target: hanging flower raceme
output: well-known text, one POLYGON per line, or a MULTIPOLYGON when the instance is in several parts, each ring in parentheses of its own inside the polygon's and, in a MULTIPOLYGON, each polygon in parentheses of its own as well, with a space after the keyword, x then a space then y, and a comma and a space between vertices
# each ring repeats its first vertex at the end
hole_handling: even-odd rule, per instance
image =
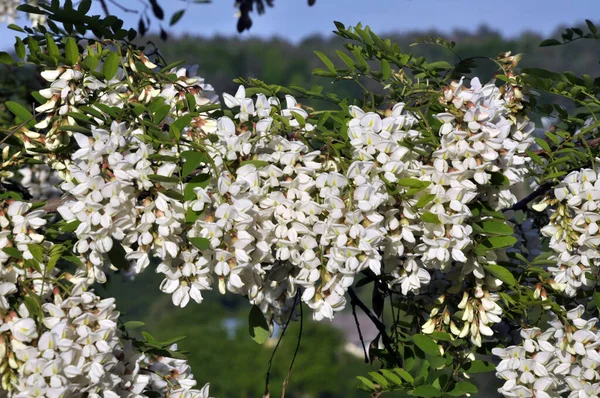
MULTIPOLYGON (((86 393, 94 397, 109 390, 114 396, 129 397, 142 397, 151 391, 166 396, 183 396, 190 395, 208 398, 208 385, 201 390, 194 389, 196 384, 185 360, 155 356, 151 351, 144 353, 137 348, 118 322, 119 314, 112 298, 102 299, 81 283, 73 285, 63 280, 59 270, 55 267, 64 250, 62 246, 46 241, 40 230, 47 224, 44 210, 32 210, 32 205, 17 201, 9 202, 3 201, 0 205, 0 244, 2 248, 0 282, 0 361, 2 389, 12 396, 59 396, 86 393)), ((77 278, 66 277, 72 281, 77 278)))
POLYGON ((574 297, 580 290, 592 288, 595 284, 593 276, 598 274, 597 264, 600 257, 600 234, 599 230, 600 214, 600 169, 597 165, 595 169, 584 169, 571 172, 553 189, 553 197, 547 199, 539 205, 538 209, 546 208, 550 204, 552 211, 549 224, 541 229, 543 235, 550 238, 550 248, 555 251, 556 266, 549 268, 559 289, 569 296, 574 297))
MULTIPOLYGON (((433 279, 448 275, 464 280, 474 274, 478 286, 494 290, 502 283, 482 270, 484 265, 505 259, 503 250, 490 251, 483 256, 477 250, 472 227, 462 224, 473 217, 469 205, 479 201, 499 208, 515 202, 509 185, 522 181, 524 158, 531 123, 515 123, 499 90, 493 85, 482 87, 475 78, 469 90, 457 82, 443 99, 454 112, 441 114, 440 149, 412 145, 425 136, 417 128, 419 119, 403 110, 404 104, 396 104, 387 117, 351 106, 348 127, 352 158, 347 168, 305 143, 315 132, 306 112, 289 94, 284 107, 276 97, 246 98, 243 86, 234 96, 225 95, 226 105, 240 109, 239 114, 213 119, 210 114, 197 114, 198 107, 215 99, 198 94, 209 87, 183 69, 171 71, 178 84, 148 78, 138 65, 155 66, 142 54, 130 52, 110 82, 100 82, 94 75, 62 69, 44 74, 61 93, 48 94, 49 101, 38 110, 49 113, 47 127, 76 123, 71 111, 77 110, 97 120, 89 135, 58 127, 55 133, 75 142, 77 149, 69 159, 57 157, 53 164, 65 180, 61 188, 75 198, 58 209, 65 221, 74 223, 82 265, 75 275, 79 283, 104 282, 104 272, 115 265, 110 258, 114 251, 123 251, 135 274, 147 268, 152 257, 159 260, 157 271, 166 275, 160 289, 173 295, 174 305, 185 306, 190 300, 202 302, 202 293, 216 281, 219 291, 247 295, 251 302, 280 320, 292 308, 296 291, 302 289, 302 299, 314 310, 315 319, 330 318, 345 306, 345 293, 358 274, 367 270, 377 275, 383 272, 394 276, 389 286, 406 294, 417 293, 433 279), (96 105, 97 112, 83 105, 92 96, 100 104, 127 109, 131 103, 143 112, 130 121, 104 125, 107 108, 96 105), (171 136, 180 139, 176 146, 149 135, 141 117, 154 114, 161 112, 160 126, 169 128, 171 136), (494 192, 487 183, 498 175, 504 179, 494 192), (136 79, 145 77, 142 93, 134 96, 136 79), (148 109, 139 106, 139 100, 150 104, 148 109), (422 152, 433 156, 426 164, 422 152), (391 195, 391 185, 400 187, 391 195), (129 84, 119 83, 128 75, 129 84)), ((489 330, 487 321, 474 331, 474 341, 479 341, 478 329, 489 330)))
POLYGON ((520 345, 494 349, 493 353, 502 359, 496 369, 498 378, 506 380, 499 392, 508 397, 516 396, 531 397, 558 397, 562 396, 577 397, 588 397, 597 395, 600 388, 600 376, 597 369, 600 364, 600 333, 596 326, 597 318, 588 319, 582 318, 585 311, 583 306, 578 306, 568 312, 564 320, 554 319, 550 324, 550 328, 542 331, 538 328, 524 329, 521 332, 522 343, 520 345))

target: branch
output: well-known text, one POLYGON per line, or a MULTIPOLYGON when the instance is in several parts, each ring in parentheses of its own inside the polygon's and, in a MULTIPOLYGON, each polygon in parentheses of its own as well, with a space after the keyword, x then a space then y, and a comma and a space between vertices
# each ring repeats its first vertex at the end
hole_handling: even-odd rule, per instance
POLYGON ((513 210, 514 211, 522 210, 526 210, 529 203, 538 197, 545 194, 547 192, 553 187, 553 184, 547 182, 538 187, 536 190, 515 204, 511 207, 504 210, 505 211, 513 210))
POLYGON ((294 313, 295 306, 300 300, 300 290, 299 288, 294 299, 294 304, 291 310, 288 318, 280 336, 274 349, 269 360, 269 364, 266 377, 265 386, 265 392, 262 398, 270 398, 270 379, 272 364, 274 356, 277 351, 280 344, 287 330, 294 313))
POLYGON ((59 207, 68 202, 72 200, 74 200, 74 196, 68 195, 64 197, 59 197, 51 198, 46 201, 46 203, 42 209, 47 213, 52 213, 56 212, 59 207))
POLYGON ((363 348, 365 364, 366 363, 370 362, 369 361, 368 353, 365 346, 364 340, 360 326, 360 325, 356 312, 356 304, 353 299, 351 302, 352 309, 352 313, 354 318, 362 348, 363 348))
POLYGON ((402 362, 397 353, 392 347, 392 342, 390 337, 387 332, 384 324, 372 312, 360 299, 356 294, 351 286, 348 290, 351 300, 351 305, 358 305, 369 318, 377 328, 380 333, 382 337, 382 341, 386 349, 394 358, 395 362, 398 367, 402 367, 402 362))
POLYGON ((138 12, 137 10, 131 9, 124 6, 118 2, 114 0, 109 0, 110 2, 111 3, 119 8, 123 11, 129 13, 133 13, 137 14, 138 12))
POLYGON ((106 3, 106 0, 100 0, 101 5, 103 10, 107 17, 110 16, 110 11, 109 13, 108 7, 106 3))
MULTIPOLYGON (((511 207, 510 207, 502 211, 514 210, 512 211, 526 210, 529 203, 538 197, 543 195, 551 189, 554 185, 550 182, 546 182, 540 186, 533 192, 521 200, 511 207)), ((586 142, 586 146, 591 147, 595 147, 600 146, 600 137, 586 142)), ((548 154, 546 153, 548 152, 542 149, 532 152, 538 155, 548 154)))
POLYGON ((303 307, 301 299, 299 302, 300 312, 300 326, 299 330, 297 343, 291 363, 286 377, 283 384, 282 393, 281 398, 285 398, 285 394, 290 375, 300 348, 303 330, 303 307))

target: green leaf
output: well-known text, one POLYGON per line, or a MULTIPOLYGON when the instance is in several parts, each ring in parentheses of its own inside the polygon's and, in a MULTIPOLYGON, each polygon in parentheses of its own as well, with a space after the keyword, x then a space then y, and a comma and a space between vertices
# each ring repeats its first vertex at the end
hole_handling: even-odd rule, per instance
POLYGON ((178 22, 184 14, 185 13, 185 9, 181 9, 172 15, 170 22, 170 26, 172 26, 178 22))
POLYGON ((74 38, 72 37, 68 37, 65 44, 65 54, 67 61, 69 65, 74 65, 77 63, 79 56, 79 50, 76 42, 74 38))
POLYGON ((152 175, 148 175, 148 178, 153 181, 168 183, 179 183, 179 178, 175 177, 171 177, 153 174, 152 175))
POLYGON ((19 31, 17 32, 25 33, 25 30, 19 26, 15 24, 9 24, 7 27, 12 30, 19 31))
POLYGON ((388 384, 388 380, 381 374, 376 372, 369 372, 369 374, 376 383, 380 386, 384 388, 387 388, 389 383, 388 384))
POLYGON ((432 386, 428 385, 423 385, 416 388, 412 391, 412 395, 414 396, 421 397, 440 397, 442 396, 442 392, 438 389, 432 386))
POLYGON ((10 65, 14 63, 14 61, 12 57, 6 52, 2 51, 1 53, 0 51, 0 63, 7 65, 10 65))
POLYGON ((167 190, 163 192, 164 195, 168 197, 176 200, 183 201, 185 200, 184 195, 174 190, 167 190))
POLYGON ((314 52, 320 59, 329 70, 331 72, 335 74, 337 72, 333 63, 326 55, 321 52, 317 51, 314 51, 314 52))
POLYGON ((337 72, 331 72, 327 70, 320 68, 316 68, 314 69, 313 69, 312 73, 316 76, 324 77, 333 78, 337 77, 337 72))
POLYGON ((34 292, 29 291, 27 295, 25 295, 24 299, 24 303, 26 307, 31 314, 37 317, 40 313, 40 305, 36 298, 40 298, 36 295, 34 294, 30 294, 34 292))
POLYGON ((351 51, 352 53, 356 59, 358 66, 357 64, 357 69, 363 73, 367 74, 370 70, 370 66, 369 65, 363 56, 360 48, 355 48, 351 51))
POLYGON ((510 182, 508 178, 503 174, 499 172, 490 172, 490 183, 493 185, 497 186, 506 185, 510 185, 510 182))
POLYGON ((521 72, 526 74, 544 79, 560 80, 560 74, 546 70, 547 69, 537 68, 522 68, 521 72))
POLYGON ((594 302, 597 308, 600 310, 600 292, 594 292, 593 297, 594 302))
MULTIPOLYGON (((81 106, 79 109, 87 113, 88 114, 93 116, 104 121, 105 117, 101 112, 101 111, 97 109, 90 106, 81 106)), ((99 105, 103 105, 105 104, 101 104, 99 105)))
POLYGON ((514 277, 510 271, 503 267, 499 265, 492 264, 484 265, 484 269, 496 278, 500 280, 510 286, 516 286, 516 281, 514 277))
POLYGON ((397 368, 393 370, 401 377, 409 383, 414 383, 414 379, 412 375, 404 369, 400 368, 397 368))
POLYGON ((498 249, 511 247, 519 240, 515 237, 511 236, 492 236, 483 241, 482 243, 486 248, 491 249, 498 249))
POLYGON ((187 114, 183 116, 182 116, 172 123, 170 127, 170 131, 176 141, 180 141, 181 132, 183 129, 189 125, 192 119, 192 115, 187 114))
POLYGON ((149 333, 145 331, 142 331, 141 333, 147 343, 150 345, 158 346, 158 343, 156 339, 149 333))
POLYGON ((445 332, 435 331, 430 334, 430 335, 432 338, 439 341, 439 340, 444 341, 453 341, 453 339, 451 335, 445 332))
POLYGON ((436 356, 441 356, 439 348, 437 344, 433 339, 426 335, 416 334, 413 338, 415 345, 424 352, 429 355, 436 356))
POLYGON ((198 166, 203 163, 209 163, 210 159, 207 154, 197 151, 185 151, 181 153, 181 157, 185 159, 185 163, 183 164, 182 171, 182 178, 187 176, 197 169, 198 166))
POLYGON ((46 38, 46 44, 49 56, 52 57, 58 58, 60 55, 59 49, 51 35, 47 32, 45 36, 46 38))
POLYGON ((417 201, 416 206, 417 208, 421 208, 428 204, 435 199, 436 195, 434 194, 426 194, 417 201))
POLYGON ((45 272, 48 276, 55 267, 58 261, 62 256, 66 248, 65 246, 61 244, 57 244, 52 247, 50 251, 50 257, 47 264, 45 272))
POLYGON ((560 45, 563 44, 557 40, 553 39, 548 39, 543 41, 538 45, 541 47, 543 47, 560 45))
POLYGON ((530 156, 533 161, 537 164, 541 166, 543 166, 544 162, 544 160, 538 155, 531 151, 527 150, 526 152, 528 156, 530 156))
POLYGON ((381 67, 382 79, 383 81, 388 80, 391 75, 391 68, 389 63, 387 60, 383 59, 382 61, 381 59, 381 67))
POLYGON ((37 7, 27 4, 22 4, 17 7, 17 10, 20 11, 27 13, 34 14, 43 15, 46 13, 42 10, 41 10, 37 7))
POLYGON ((551 149, 548 143, 544 140, 536 136, 535 141, 542 149, 548 153, 552 152, 551 151, 551 149))
POLYGON ((184 200, 193 200, 197 198, 197 197, 194 191, 196 187, 206 188, 210 182, 211 178, 210 174, 200 174, 193 177, 186 185, 184 191, 184 200))
POLYGON ((295 120, 299 122, 300 127, 304 128, 306 123, 304 116, 297 112, 291 111, 293 112, 291 112, 295 120))
POLYGON ((425 222, 429 223, 440 224, 441 222, 438 215, 434 214, 430 212, 425 212, 421 217, 422 221, 425 222))
POLYGON ((77 132, 85 134, 90 134, 91 132, 92 131, 88 128, 81 126, 76 125, 68 126, 64 125, 66 126, 61 126, 58 128, 62 131, 66 131, 77 132))
POLYGON ((22 254, 17 248, 13 247, 6 247, 2 249, 2 251, 10 256, 18 259, 22 259, 23 258, 22 254))
POLYGON ((195 110, 196 106, 196 101, 195 97, 191 93, 187 93, 185 96, 186 100, 188 104, 188 109, 191 113, 192 112, 195 110))
POLYGON ((78 12, 82 14, 85 14, 90 10, 91 6, 91 0, 82 0, 79 5, 78 8, 78 12))
POLYGON ((116 52, 112 52, 104 59, 103 72, 104 75, 107 81, 108 80, 112 79, 115 75, 118 69, 119 63, 119 56, 116 52))
POLYGON ((88 55, 83 59, 82 63, 84 67, 91 71, 97 70, 96 69, 97 65, 98 67, 99 60, 96 56, 88 55))
POLYGON ((477 387, 473 384, 465 381, 461 381, 456 383, 452 391, 448 392, 448 395, 457 397, 460 396, 464 396, 467 394, 476 394, 478 391, 477 387))
POLYGON ((482 224, 482 228, 485 233, 489 235, 506 235, 511 236, 514 232, 510 226, 503 222, 499 221, 484 221, 482 224))
POLYGON ((388 380, 394 384, 394 385, 398 386, 402 385, 402 379, 395 373, 388 369, 380 369, 380 371, 386 378, 388 380))
POLYGON ((165 341, 157 342, 156 343, 163 348, 167 348, 181 341, 186 339, 186 336, 179 336, 175 337, 165 341))
POLYGON ((495 366, 487 362, 480 360, 474 360, 464 366, 463 369, 467 374, 474 374, 491 372, 495 370, 495 366))
POLYGON ((251 164, 258 168, 264 167, 269 165, 270 163, 266 161, 258 160, 247 160, 242 162, 241 162, 239 167, 249 164, 251 164))
POLYGON ((43 247, 37 244, 27 244, 28 248, 32 255, 35 260, 41 263, 44 259, 44 252, 43 247))
POLYGON ((550 132, 546 132, 545 134, 555 145, 559 145, 561 141, 560 140, 558 137, 550 132))
POLYGON ((206 238, 188 238, 188 241, 191 243, 197 248, 202 251, 210 248, 210 240, 206 238))
POLYGON ((377 386, 368 379, 362 376, 357 376, 357 378, 361 383, 367 391, 373 391, 378 389, 377 386))
POLYGON ((23 42, 20 38, 16 37, 16 42, 14 46, 16 54, 19 58, 24 59, 25 59, 26 54, 26 50, 25 46, 23 42))
POLYGON ((129 262, 125 257, 127 253, 119 241, 113 239, 113 244, 111 250, 107 254, 110 261, 113 266, 120 270, 127 270, 130 266, 129 262))
POLYGON ((11 101, 7 101, 5 104, 8 109, 16 116, 17 116, 22 123, 26 123, 26 127, 33 127, 35 124, 35 120, 32 114, 28 110, 18 103, 11 101))
POLYGON ((597 29, 593 22, 587 19, 585 21, 591 33, 595 34, 597 33, 597 29))
POLYGON ((430 183, 426 181, 421 181, 417 179, 413 178, 401 178, 395 183, 398 185, 405 187, 418 188, 422 188, 427 187, 430 183))
POLYGON ((74 232, 80 224, 82 222, 78 220, 75 220, 70 222, 62 224, 59 227, 59 231, 65 233, 67 233, 74 232))
POLYGON ((73 255, 63 256, 63 260, 65 260, 79 267, 80 267, 83 265, 80 259, 76 256, 73 255))
POLYGON ((252 339, 259 344, 263 344, 270 337, 269 327, 264 315, 258 306, 254 305, 251 310, 249 314, 249 333, 252 339))
POLYGON ((122 325, 128 330, 132 330, 140 328, 146 325, 144 324, 146 323, 139 321, 130 321, 126 322, 122 325))
POLYGON ((353 60, 345 53, 339 50, 336 50, 336 52, 339 57, 348 67, 351 72, 353 72, 355 68, 355 65, 353 60))

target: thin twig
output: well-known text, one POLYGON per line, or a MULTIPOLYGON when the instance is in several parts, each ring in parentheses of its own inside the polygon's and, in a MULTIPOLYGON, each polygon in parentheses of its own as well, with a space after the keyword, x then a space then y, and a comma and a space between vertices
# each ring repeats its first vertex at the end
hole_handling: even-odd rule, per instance
POLYGON ((106 3, 106 0, 100 0, 101 5, 104 12, 107 17, 110 16, 110 11, 109 13, 108 7, 106 3))
POLYGON ((303 309, 302 302, 300 299, 299 303, 300 311, 300 324, 298 338, 297 343, 291 363, 286 377, 283 384, 282 395, 280 397, 285 398, 285 393, 289 378, 297 356, 300 347, 303 329, 303 309))
POLYGON ((373 314, 369 308, 364 304, 356 294, 351 287, 347 290, 351 298, 351 303, 358 305, 369 318, 377 328, 381 335, 383 344, 388 352, 394 359, 398 367, 402 367, 402 362, 397 353, 392 347, 392 343, 391 339, 388 334, 385 326, 379 318, 373 314))
POLYGON ((111 3, 119 8, 123 11, 129 13, 133 13, 137 14, 138 12, 138 10, 131 9, 126 7, 114 0, 109 0, 110 2, 111 3))
POLYGON ((365 363, 369 363, 368 353, 365 345, 364 340, 357 315, 356 310, 356 304, 353 300, 352 302, 351 300, 352 312, 355 322, 359 336, 359 337, 364 354, 364 359, 365 363))
POLYGON ((270 398, 270 374, 275 353, 276 353, 281 342, 292 318, 294 313, 294 309, 299 297, 300 291, 299 289, 294 299, 294 304, 284 327, 275 347, 273 351, 269 360, 269 364, 266 377, 265 390, 265 394, 264 392, 263 398, 270 398))

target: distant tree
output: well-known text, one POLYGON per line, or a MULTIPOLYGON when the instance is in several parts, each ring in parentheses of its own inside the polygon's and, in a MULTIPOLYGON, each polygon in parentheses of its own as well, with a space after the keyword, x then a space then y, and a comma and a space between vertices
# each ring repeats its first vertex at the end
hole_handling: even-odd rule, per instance
MULTIPOLYGON (((144 5, 140 8, 131 8, 126 6, 115 0, 94 0, 99 2, 106 16, 112 15, 115 8, 125 13, 133 13, 139 15, 138 27, 138 32, 143 36, 149 31, 152 25, 152 20, 158 21, 161 37, 167 39, 167 34, 163 27, 163 21, 166 21, 166 16, 161 4, 164 4, 164 0, 138 0, 144 5)), ((251 29, 253 22, 250 14, 255 11, 260 15, 265 13, 267 7, 274 7, 274 0, 234 0, 234 7, 238 9, 238 19, 236 27, 239 33, 251 29)), ((8 21, 10 24, 15 19, 17 12, 17 6, 22 3, 35 7, 35 6, 50 3, 50 1, 44 0, 7 0, 0 3, 0 21, 8 21)), ((173 13, 169 20, 169 26, 175 25, 183 16, 187 9, 187 6, 173 13)), ((212 0, 193 0, 185 2, 187 5, 194 4, 207 4, 212 2, 212 0)), ((40 14, 30 13, 34 22, 38 22, 40 14)), ((315 4, 316 0, 308 0, 308 5, 311 6, 315 4)), ((72 0, 66 0, 64 4, 73 3, 72 0)), ((59 3, 59 0, 52 0, 52 3, 59 3)))

